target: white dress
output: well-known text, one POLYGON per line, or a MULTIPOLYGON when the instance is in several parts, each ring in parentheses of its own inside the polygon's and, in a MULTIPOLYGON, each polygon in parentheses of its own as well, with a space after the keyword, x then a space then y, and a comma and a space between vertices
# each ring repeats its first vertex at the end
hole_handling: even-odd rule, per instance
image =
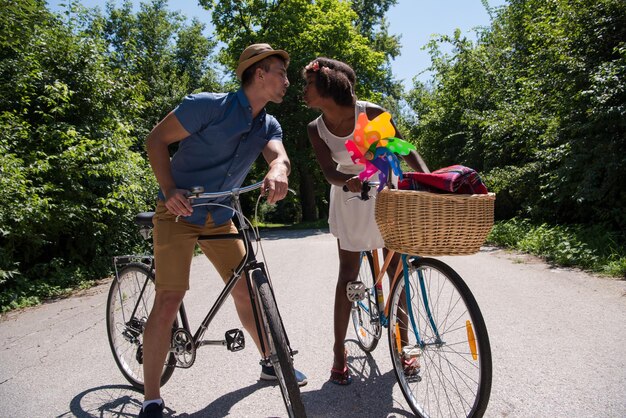
MULTIPOLYGON (((354 251, 370 250, 384 247, 384 242, 376 224, 374 215, 375 199, 364 201, 357 199, 347 200, 351 197, 361 195, 358 193, 344 192, 341 186, 331 185, 329 209, 329 223, 330 231, 339 241, 340 249, 354 251)), ((345 146, 345 141, 352 138, 354 134, 344 137, 338 137, 332 134, 325 125, 321 115, 315 121, 319 136, 328 146, 333 159, 337 164, 337 170, 342 173, 354 175, 358 175, 365 167, 359 164, 354 164, 345 146)), ((359 113, 366 112, 366 101, 357 101, 355 108, 355 123, 359 113)), ((376 189, 374 186, 370 192, 372 196, 376 196, 376 189)))

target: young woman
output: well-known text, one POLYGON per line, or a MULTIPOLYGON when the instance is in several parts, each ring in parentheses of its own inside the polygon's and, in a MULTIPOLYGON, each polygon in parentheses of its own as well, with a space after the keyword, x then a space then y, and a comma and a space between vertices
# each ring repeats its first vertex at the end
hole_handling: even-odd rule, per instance
MULTIPOLYGON (((362 201, 358 199, 346 200, 356 194, 360 194, 362 182, 357 175, 364 169, 364 165, 354 164, 345 146, 345 141, 352 138, 358 114, 366 113, 370 121, 385 111, 373 103, 357 100, 354 91, 356 75, 352 68, 344 62, 322 57, 318 57, 307 65, 302 73, 306 81, 304 89, 304 100, 308 107, 320 110, 322 114, 307 126, 308 135, 325 178, 331 184, 329 216, 330 232, 338 239, 339 271, 335 294, 334 317, 334 358, 329 381, 341 385, 352 383, 346 360, 347 355, 344 342, 350 317, 351 304, 346 295, 346 286, 349 282, 357 280, 360 260, 360 251, 384 248, 384 243, 376 224, 374 216, 374 208, 375 200, 362 201), (345 185, 349 192, 342 190, 345 185)), ((428 172, 426 165, 415 151, 403 158, 414 171, 428 172)), ((393 274, 397 260, 388 269, 388 274, 393 274)), ((401 134, 396 130, 395 137, 402 138, 401 134)))

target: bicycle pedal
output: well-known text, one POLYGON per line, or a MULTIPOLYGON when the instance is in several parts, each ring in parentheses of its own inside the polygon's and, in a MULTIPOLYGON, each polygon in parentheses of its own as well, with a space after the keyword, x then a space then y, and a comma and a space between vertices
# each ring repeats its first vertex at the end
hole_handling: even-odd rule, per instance
POLYGON ((348 283, 346 287, 346 291, 347 297, 350 302, 357 302, 365 299, 367 294, 367 289, 364 283, 360 281, 353 281, 348 283))
POLYGON ((227 349, 232 352, 240 351, 245 348, 245 338, 243 332, 239 329, 233 329, 225 332, 225 336, 227 349))

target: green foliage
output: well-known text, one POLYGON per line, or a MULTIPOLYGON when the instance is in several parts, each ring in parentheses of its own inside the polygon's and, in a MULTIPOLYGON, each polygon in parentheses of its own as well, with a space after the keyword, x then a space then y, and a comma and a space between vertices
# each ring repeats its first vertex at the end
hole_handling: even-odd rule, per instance
MULTIPOLYGON (((493 242, 541 255, 553 262, 623 276, 626 268, 623 231, 626 227, 626 192, 619 181, 626 168, 626 3, 620 0, 511 0, 507 7, 488 10, 493 19, 491 27, 480 29, 474 44, 459 33, 434 37, 427 46, 433 61, 434 78, 427 84, 418 83, 405 99, 417 116, 415 124, 398 103, 400 86, 393 78, 389 63, 399 52, 399 38, 389 34, 384 15, 396 0, 337 0, 273 2, 252 0, 200 1, 212 14, 216 39, 204 36, 205 25, 168 10, 166 0, 153 0, 140 6, 136 13, 128 0, 119 7, 110 2, 104 12, 84 9, 77 0, 70 0, 63 15, 51 14, 40 0, 0 1, 3 17, 0 22, 0 195, 0 301, 3 310, 35 303, 109 274, 111 255, 136 251, 144 245, 132 220, 136 212, 152 209, 157 187, 142 145, 150 129, 189 92, 235 89, 218 83, 218 61, 212 54, 218 40, 226 45, 218 56, 219 63, 233 70, 241 51, 252 42, 266 42, 289 51, 292 58, 287 74, 293 85, 300 83, 302 67, 315 56, 324 55, 349 62, 358 74, 358 98, 379 102, 392 111, 403 132, 415 140, 431 169, 460 162, 480 171, 489 188, 497 193, 496 216, 510 221, 497 223, 489 237, 493 242), (453 45, 450 54, 441 53, 442 44, 453 45)), ((294 170, 289 178, 299 197, 259 208, 263 222, 311 222, 326 217, 328 188, 309 147, 305 127, 317 114, 302 105, 299 88, 292 86, 282 104, 268 109, 280 119, 294 170)), ((265 163, 257 163, 248 178, 261 179, 266 170, 265 163)), ((253 200, 242 202, 252 208, 253 200)))
POLYGON ((136 147, 142 148, 143 140, 152 128, 188 94, 201 91, 211 91, 222 88, 217 81, 216 69, 211 66, 211 53, 217 43, 204 35, 205 25, 194 18, 190 24, 178 13, 167 10, 167 0, 154 0, 149 3, 141 3, 139 12, 133 13, 131 1, 126 1, 119 9, 109 4, 105 15, 96 14, 89 24, 89 31, 106 42, 108 59, 114 67, 137 78, 141 83, 140 87, 145 105, 133 124, 134 133, 140 141, 136 147))
POLYGON ((534 225, 527 220, 519 218, 513 218, 507 221, 502 221, 495 224, 488 238, 489 242, 543 257, 549 262, 562 266, 578 267, 586 270, 603 273, 613 276, 626 278, 626 246, 624 242, 625 237, 610 231, 602 226, 550 226, 546 224, 534 225))
POLYGON ((0 139, 0 150, 3 156, 0 166, 0 197, 4 203, 0 212, 0 222, 2 226, 0 264, 2 280, 0 301, 3 307, 20 305, 23 297, 29 302, 61 293, 90 275, 102 275, 108 268, 110 255, 137 240, 127 234, 129 214, 137 210, 137 202, 145 203, 146 196, 136 184, 136 179, 147 176, 147 165, 141 157, 127 150, 130 143, 128 124, 120 113, 123 103, 131 102, 136 108, 126 107, 127 116, 131 117, 142 101, 134 96, 131 79, 109 67, 103 57, 103 45, 96 40, 76 35, 58 20, 41 9, 39 22, 29 22, 32 31, 29 38, 22 38, 18 44, 5 37, 0 73, 7 83, 3 84, 0 101, 0 128, 4 134, 0 139))
MULTIPOLYGON (((269 105, 268 110, 278 118, 283 129, 285 146, 292 162, 291 184, 298 190, 301 207, 301 217, 306 221, 314 220, 328 212, 326 198, 319 197, 328 195, 328 185, 321 172, 309 144, 306 129, 307 124, 317 116, 316 112, 306 109, 301 100, 301 71, 308 62, 317 56, 326 56, 345 61, 355 69, 359 81, 356 93, 359 98, 379 102, 384 96, 397 94, 399 90, 398 84, 393 81, 388 63, 390 57, 397 55, 399 46, 397 38, 388 35, 382 16, 394 2, 387 0, 361 0, 357 2, 347 2, 336 0, 325 0, 313 2, 306 0, 293 0, 286 2, 276 2, 249 0, 230 0, 222 1, 200 0, 200 4, 211 11, 217 39, 226 45, 220 56, 222 63, 228 68, 234 69, 241 51, 251 43, 266 42, 274 47, 287 50, 292 58, 287 73, 292 86, 288 91, 283 103, 277 106, 269 105)), ((266 164, 260 163, 252 170, 251 177, 261 177, 266 170, 266 164)))
POLYGON ((457 32, 452 36, 440 35, 428 45, 433 62, 434 78, 429 85, 417 83, 407 99, 420 118, 412 133, 430 166, 436 168, 454 163, 464 164, 481 171, 491 188, 498 193, 497 214, 500 219, 522 214, 538 222, 591 224, 602 223, 617 231, 626 230, 626 193, 619 180, 626 169, 626 3, 619 0, 512 0, 508 6, 490 12, 494 19, 490 28, 482 28, 474 45, 457 32), (453 46, 451 53, 443 54, 439 46, 445 43, 453 46))
POLYGON ((126 3, 122 13, 111 7, 109 20, 71 1, 64 19, 48 12, 40 2, 9 2, 7 9, 12 18, 2 23, 5 30, 0 33, 0 76, 3 82, 0 88, 0 198, 3 202, 0 212, 0 303, 3 310, 36 303, 41 299, 62 294, 79 285, 110 274, 112 255, 137 251, 144 245, 133 222, 135 213, 152 209, 157 187, 142 146, 147 131, 187 93, 215 79, 208 67, 208 54, 213 44, 201 34, 203 26, 196 22, 189 26, 172 14, 164 13, 165 1, 155 1, 136 14, 130 13, 130 3, 126 3))

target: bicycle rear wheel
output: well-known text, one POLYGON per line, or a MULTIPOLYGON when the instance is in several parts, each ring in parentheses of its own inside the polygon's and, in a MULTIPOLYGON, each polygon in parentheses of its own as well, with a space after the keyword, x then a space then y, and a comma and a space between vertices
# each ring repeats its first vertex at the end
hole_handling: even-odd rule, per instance
POLYGON ((305 409, 301 399, 301 395, 295 374, 291 352, 287 343, 286 333, 280 318, 273 292, 266 276, 261 269, 256 269, 251 272, 252 279, 256 287, 261 305, 261 314, 263 321, 266 336, 270 352, 270 356, 269 360, 274 368, 285 404, 290 417, 306 417, 305 409))
POLYGON ((351 313, 353 324, 357 338, 358 344, 364 352, 370 352, 375 349, 381 336, 382 332, 377 304, 377 291, 375 285, 375 271, 372 253, 364 250, 361 254, 360 267, 358 280, 362 282, 367 289, 367 295, 365 299, 357 302, 353 302, 351 313))
POLYGON ((402 277, 396 283, 392 291, 390 305, 389 346, 395 373, 403 393, 413 412, 419 417, 481 417, 486 410, 490 395, 492 376, 492 364, 490 346, 487 330, 477 303, 464 281, 453 269, 439 260, 424 258, 410 259, 408 285, 402 277), (419 348, 419 370, 407 364, 407 357, 403 356, 403 349, 419 348), (419 332, 419 340, 415 332, 419 332))
MULTIPOLYGON (((116 363, 125 378, 136 388, 143 391, 144 387, 143 368, 143 334, 148 316, 153 304, 155 294, 154 277, 148 265, 140 263, 130 263, 122 268, 110 286, 106 308, 106 319, 108 339, 116 363)), ((163 385, 168 381, 175 369, 176 360, 173 353, 170 353, 162 372, 160 384, 163 385)), ((177 320, 173 326, 177 329, 177 320)))

